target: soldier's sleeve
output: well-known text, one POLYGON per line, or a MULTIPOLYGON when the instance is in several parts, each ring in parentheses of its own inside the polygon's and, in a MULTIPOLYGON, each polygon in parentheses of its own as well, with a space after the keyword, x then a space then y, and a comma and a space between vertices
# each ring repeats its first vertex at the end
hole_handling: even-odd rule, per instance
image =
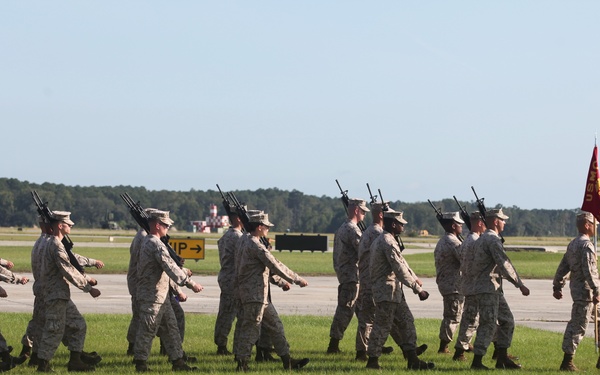
POLYGON ((0 266, 2 266, 6 267, 8 264, 8 260, 1 258, 0 259, 0 266))
POLYGON ((77 261, 80 266, 85 267, 95 267, 96 263, 96 260, 88 257, 85 257, 79 254, 75 253, 73 253, 73 254, 77 261))
POLYGON ((4 267, 4 266, 0 265, 0 281, 2 281, 8 283, 14 284, 18 283, 18 280, 20 280, 20 277, 16 275, 11 271, 4 267))
POLYGON ((56 252, 52 252, 52 257, 58 268, 63 276, 67 280, 79 289, 85 292, 89 292, 92 288, 85 276, 83 275, 76 269, 73 266, 70 262, 68 255, 66 251, 62 245, 60 245, 56 252))
POLYGON ((196 283, 176 264, 169 254, 166 248, 161 244, 158 250, 154 252, 157 260, 163 270, 177 285, 182 286, 186 286, 191 289, 196 283))
POLYGON ((590 288, 592 289, 594 297, 599 295, 600 282, 598 274, 597 263, 597 258, 596 254, 593 249, 593 243, 588 242, 583 250, 582 255, 581 263, 583 267, 583 274, 586 281, 590 288))
MULTIPOLYGON (((567 277, 569 275, 570 271, 568 263, 566 259, 567 255, 565 252, 558 267, 553 280, 553 292, 560 292, 566 283, 567 277)), ((586 264, 588 263, 583 263, 586 264)))
POLYGON ((519 288, 524 285, 518 274, 516 270, 509 259, 506 254, 503 246, 499 239, 491 245, 491 254, 503 278, 512 283, 515 287, 519 288))
POLYGON ((300 280, 300 276, 291 270, 281 262, 274 257, 263 245, 259 245, 260 250, 257 252, 257 256, 265 266, 269 268, 273 275, 277 275, 289 283, 298 284, 300 280))
POLYGON ((397 244, 395 243, 392 244, 386 243, 385 251, 388 260, 394 273, 401 283, 412 289, 415 294, 420 293, 423 289, 417 284, 416 277, 401 254, 400 250, 397 244))

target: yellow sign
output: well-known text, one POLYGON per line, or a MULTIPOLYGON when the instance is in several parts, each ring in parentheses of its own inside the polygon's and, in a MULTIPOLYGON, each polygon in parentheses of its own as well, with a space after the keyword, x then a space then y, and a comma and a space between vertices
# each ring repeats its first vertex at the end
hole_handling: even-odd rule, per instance
POLYGON ((179 256, 185 259, 192 259, 197 260, 205 258, 205 239, 194 239, 186 238, 188 239, 178 238, 170 238, 169 243, 171 246, 179 256))

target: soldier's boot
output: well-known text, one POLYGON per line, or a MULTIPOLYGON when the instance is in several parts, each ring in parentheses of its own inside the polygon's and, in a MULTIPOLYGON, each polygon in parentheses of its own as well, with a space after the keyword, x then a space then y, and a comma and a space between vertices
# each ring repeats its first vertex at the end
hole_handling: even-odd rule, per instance
POLYGON ((135 368, 136 372, 146 372, 150 371, 150 368, 149 368, 146 360, 138 360, 134 359, 135 368))
POLYGON ((198 368, 189 366, 185 361, 183 357, 173 361, 172 367, 172 371, 194 371, 198 370, 198 368))
MULTIPOLYGON (((496 344, 494 341, 494 350, 492 355, 492 359, 495 360, 499 359, 498 358, 498 347, 497 349, 496 344)), ((519 357, 507 353, 508 358, 514 361, 515 361, 519 360, 519 357)))
POLYGON ((249 371, 248 362, 248 360, 246 359, 238 359, 237 362, 237 366, 236 371, 241 372, 245 372, 249 371))
POLYGON ((29 368, 30 367, 38 366, 38 362, 39 360, 37 352, 33 351, 31 354, 28 364, 29 368))
POLYGON ((382 354, 391 354, 393 351, 394 350, 393 347, 389 346, 386 346, 382 347, 382 354))
POLYGON ((13 368, 17 365, 19 365, 25 362, 27 358, 25 355, 17 357, 14 357, 10 355, 10 351, 5 351, 0 353, 0 360, 1 358, 0 367, 0 372, 7 371, 13 368))
POLYGON ((450 350, 448 348, 449 341, 444 340, 440 340, 440 345, 438 351, 439 354, 449 354, 450 352, 450 350))
POLYGON ((456 348, 452 359, 455 361, 466 361, 466 356, 464 355, 465 351, 464 349, 460 348, 456 348))
POLYGON ((596 366, 597 369, 600 369, 600 358, 599 356, 596 366))
POLYGON ((86 363, 86 364, 94 366, 98 364, 98 363, 102 361, 102 357, 96 352, 89 352, 82 351, 80 357, 82 362, 86 363))
POLYGON ((327 354, 337 354, 341 352, 339 348, 339 341, 338 339, 330 338, 330 340, 329 345, 327 350, 327 354))
POLYGON ((32 348, 31 347, 27 345, 23 345, 22 349, 19 355, 19 357, 24 356, 28 357, 32 354, 31 353, 32 348))
POLYGON ((406 352, 408 364, 407 367, 410 370, 422 370, 433 369, 435 366, 433 362, 426 362, 419 359, 416 353, 416 350, 408 350, 406 352))
POLYGON ((218 348, 216 354, 219 355, 231 355, 232 353, 228 351, 226 346, 218 346, 218 348))
POLYGON ((279 360, 275 358, 271 355, 271 349, 269 348, 256 347, 256 354, 255 361, 258 362, 278 362, 279 360))
POLYGON ((94 366, 86 364, 86 363, 82 361, 81 356, 81 352, 70 351, 70 357, 67 368, 69 372, 73 371, 80 372, 88 372, 93 371, 95 370, 94 366))
POLYGON ((198 358, 194 356, 189 356, 184 350, 183 353, 183 358, 186 363, 196 363, 198 362, 198 358))
POLYGON ((362 350, 358 350, 356 353, 355 360, 360 361, 366 362, 369 358, 367 355, 366 351, 362 350))
POLYGON ((560 366, 560 370, 563 371, 578 371, 577 367, 574 365, 573 360, 573 354, 566 354, 565 352, 563 360, 560 366))
POLYGON ((42 359, 43 358, 38 358, 38 363, 37 372, 47 372, 45 373, 53 372, 52 368, 50 365, 50 361, 42 359))
POLYGON ((474 357, 471 365, 471 369, 480 370, 489 370, 489 368, 482 363, 483 355, 474 355, 474 357))
POLYGON ((287 370, 294 369, 298 369, 302 368, 308 364, 309 362, 309 358, 298 359, 290 358, 292 357, 288 354, 281 357, 283 368, 287 370))
POLYGON ((507 352, 507 348, 498 348, 497 351, 498 351, 497 356, 496 368, 499 369, 521 369, 521 365, 516 363, 511 359, 508 356, 507 352))
POLYGON ((380 357, 368 357, 368 362, 367 360, 366 368, 371 369, 379 370, 383 368, 379 365, 378 358, 380 357))
POLYGON ((134 354, 134 343, 130 343, 129 342, 128 347, 126 354, 129 356, 133 356, 134 354))
MULTIPOLYGON (((423 344, 419 346, 418 346, 415 351, 417 355, 418 356, 419 356, 427 350, 428 348, 427 344, 423 344)), ((405 350, 401 348, 401 351, 402 349, 404 359, 406 359, 408 358, 405 350)))

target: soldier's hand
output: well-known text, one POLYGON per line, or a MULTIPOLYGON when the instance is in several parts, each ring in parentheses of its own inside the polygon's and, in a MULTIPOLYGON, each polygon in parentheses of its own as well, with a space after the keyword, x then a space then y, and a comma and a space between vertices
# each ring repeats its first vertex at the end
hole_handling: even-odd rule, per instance
POLYGON ((18 278, 18 283, 23 285, 28 283, 29 279, 26 277, 24 276, 19 279, 18 278))
POLYGON ((90 280, 89 278, 88 283, 92 286, 96 286, 98 283, 96 279, 90 277, 90 280))
POLYGON ((418 293, 419 299, 422 301, 424 301, 428 299, 429 295, 430 294, 426 291, 422 291, 418 293))
POLYGON ((6 298, 8 295, 6 291, 1 287, 0 288, 0 298, 6 298))
POLYGON ((281 285, 281 289, 284 291, 286 291, 290 290, 291 286, 290 284, 286 282, 282 287, 281 285))
POLYGON ((98 269, 100 269, 104 267, 104 263, 102 261, 98 260, 96 260, 95 267, 98 269))
POLYGON ((193 293, 198 293, 202 291, 203 290, 203 286, 201 284, 195 283, 193 287, 191 289, 195 292, 193 293))
POLYGON ((14 263, 12 261, 6 260, 6 266, 4 266, 8 269, 12 269, 14 267, 14 263))
POLYGON ((553 297, 558 300, 562 299, 563 295, 561 291, 554 291, 553 293, 553 297))
POLYGON ((92 288, 89 292, 90 295, 95 298, 99 297, 101 294, 100 290, 96 289, 97 288, 92 288))
POLYGON ((530 290, 524 285, 523 285, 519 288, 523 296, 528 296, 530 294, 530 290))
POLYGON ((188 297, 187 296, 185 293, 181 292, 180 294, 179 292, 178 298, 179 302, 186 302, 188 297))
POLYGON ((302 288, 308 286, 308 282, 304 279, 301 277, 299 277, 296 283, 298 285, 302 288))

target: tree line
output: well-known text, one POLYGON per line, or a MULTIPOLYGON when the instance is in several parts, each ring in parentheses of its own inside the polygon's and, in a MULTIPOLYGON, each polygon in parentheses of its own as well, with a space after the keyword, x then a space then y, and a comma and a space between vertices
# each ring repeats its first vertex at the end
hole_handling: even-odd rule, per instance
MULTIPOLYGON (((29 227, 37 225, 37 214, 31 195, 31 190, 36 190, 51 209, 71 211, 77 226, 87 228, 106 228, 109 222, 115 222, 122 228, 132 229, 137 227, 120 195, 126 192, 143 206, 169 210, 178 230, 190 230, 190 221, 203 220, 209 215, 210 204, 216 204, 220 215, 225 215, 220 194, 217 190, 200 191, 194 190, 186 191, 148 190, 144 187, 118 186, 85 187, 46 183, 36 184, 9 178, 0 178, 0 227, 29 227)), ((276 225, 275 232, 313 233, 333 233, 344 221, 346 214, 341 200, 337 197, 307 195, 297 190, 287 191, 275 188, 233 191, 237 198, 251 209, 260 209, 265 211, 276 225)), ((576 235, 575 218, 578 209, 547 210, 541 209, 527 210, 512 206, 502 208, 510 218, 505 228, 504 236, 572 236, 576 235)), ((425 231, 432 235, 441 235, 443 230, 437 221, 434 211, 428 202, 409 202, 395 201, 390 203, 393 209, 404 211, 404 215, 408 222, 405 236, 416 236, 425 231)), ((457 211, 458 207, 453 199, 432 202, 443 211, 457 211)), ((478 210, 474 201, 460 201, 469 212, 478 210)), ((370 223, 369 214, 365 222, 370 223)))

